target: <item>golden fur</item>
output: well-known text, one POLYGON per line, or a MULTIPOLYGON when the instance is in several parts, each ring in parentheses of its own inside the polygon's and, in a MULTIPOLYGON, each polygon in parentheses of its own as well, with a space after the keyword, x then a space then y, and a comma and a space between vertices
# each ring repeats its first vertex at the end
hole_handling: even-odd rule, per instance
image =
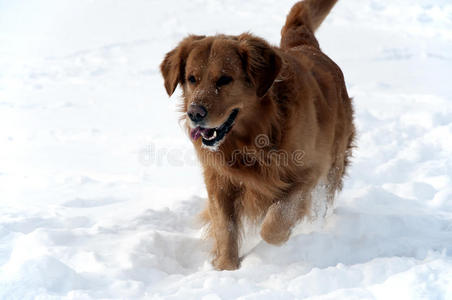
POLYGON ((280 47, 272 46, 262 39, 247 33, 236 36, 188 36, 173 50, 167 54, 161 66, 167 92, 171 95, 179 83, 182 87, 184 101, 181 108, 187 121, 187 133, 193 128, 185 113, 191 104, 203 105, 209 113, 206 122, 212 128, 222 125, 235 109, 239 111, 232 128, 217 149, 203 147, 201 139, 194 140, 193 144, 203 167, 204 178, 209 198, 207 208, 202 215, 209 228, 209 235, 214 240, 213 264, 216 269, 237 269, 240 264, 238 249, 242 219, 247 218, 256 222, 262 222, 261 235, 266 242, 277 245, 286 242, 294 225, 309 212, 311 201, 311 191, 322 180, 326 181, 328 189, 328 201, 332 201, 336 191, 340 190, 344 173, 350 156, 355 132, 351 100, 348 95, 340 68, 320 50, 314 32, 334 5, 336 0, 307 0, 296 3, 292 8, 282 29, 280 47), (216 83, 225 73, 233 82, 220 86, 216 83))

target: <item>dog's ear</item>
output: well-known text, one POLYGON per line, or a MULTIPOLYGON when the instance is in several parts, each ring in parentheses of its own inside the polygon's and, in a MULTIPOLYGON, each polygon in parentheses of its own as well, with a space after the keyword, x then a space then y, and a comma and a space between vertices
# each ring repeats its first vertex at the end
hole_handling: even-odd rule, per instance
POLYGON ((239 46, 239 51, 245 71, 256 88, 256 93, 258 97, 263 97, 272 85, 280 71, 283 62, 279 56, 266 41, 247 33, 238 36, 239 46))
POLYGON ((178 83, 183 83, 185 75, 185 66, 186 60, 192 48, 193 42, 196 40, 200 40, 206 36, 202 36, 190 35, 179 43, 177 47, 171 51, 167 53, 163 61, 160 66, 160 68, 164 81, 165 88, 169 96, 173 94, 176 88, 178 83))

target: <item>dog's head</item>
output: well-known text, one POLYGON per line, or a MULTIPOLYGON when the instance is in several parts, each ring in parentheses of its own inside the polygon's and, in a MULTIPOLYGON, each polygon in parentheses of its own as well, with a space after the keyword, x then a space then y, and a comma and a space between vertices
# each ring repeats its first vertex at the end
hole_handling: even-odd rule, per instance
POLYGON ((221 144, 231 130, 245 118, 256 118, 257 107, 274 82, 281 68, 281 59, 265 41, 249 34, 243 34, 239 36, 227 36, 221 35, 210 37, 192 35, 186 38, 174 49, 167 54, 161 65, 161 70, 164 80, 167 93, 171 96, 179 83, 182 87, 184 101, 182 109, 188 125, 192 139, 196 140, 201 137, 204 146, 215 147, 221 144))

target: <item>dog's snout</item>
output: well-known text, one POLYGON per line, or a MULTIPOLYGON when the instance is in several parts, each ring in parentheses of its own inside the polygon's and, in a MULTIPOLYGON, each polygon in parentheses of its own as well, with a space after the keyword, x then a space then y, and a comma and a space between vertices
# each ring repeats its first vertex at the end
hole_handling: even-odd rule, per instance
POLYGON ((201 105, 191 104, 188 109, 187 113, 190 119, 191 120, 196 123, 201 122, 207 115, 207 111, 204 106, 201 105))

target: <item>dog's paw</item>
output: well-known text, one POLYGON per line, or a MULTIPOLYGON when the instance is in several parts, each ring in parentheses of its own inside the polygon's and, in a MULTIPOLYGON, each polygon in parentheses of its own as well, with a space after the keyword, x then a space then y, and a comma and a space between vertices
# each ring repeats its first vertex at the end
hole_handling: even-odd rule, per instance
POLYGON ((289 239, 291 232, 291 230, 283 229, 285 230, 275 230, 270 227, 272 226, 263 226, 261 230, 260 234, 263 240, 264 240, 268 243, 274 245, 278 245, 278 246, 283 244, 289 239))
POLYGON ((280 205, 274 203, 269 209, 263 221, 260 233, 261 236, 267 243, 275 245, 280 245, 284 243, 289 239, 291 232, 291 223, 283 212, 280 205))
POLYGON ((240 265, 240 261, 238 257, 236 258, 231 258, 224 256, 217 256, 219 257, 215 257, 212 261, 212 266, 217 270, 234 270, 238 269, 240 265))

